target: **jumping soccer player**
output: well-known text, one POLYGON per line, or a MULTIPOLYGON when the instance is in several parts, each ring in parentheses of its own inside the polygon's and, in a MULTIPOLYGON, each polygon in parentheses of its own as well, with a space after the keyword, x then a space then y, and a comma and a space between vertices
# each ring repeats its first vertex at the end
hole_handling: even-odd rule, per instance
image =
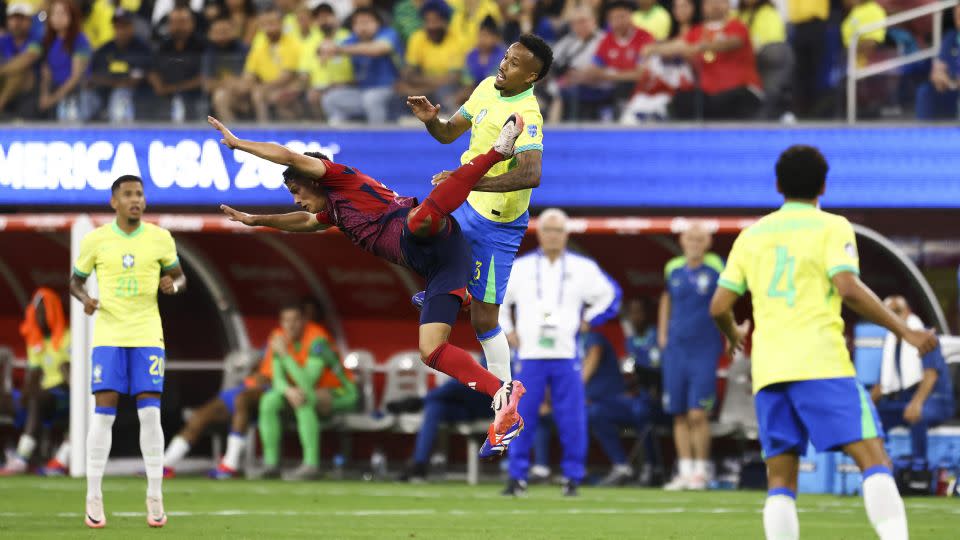
POLYGON ((734 244, 709 311, 735 351, 744 340, 744 330, 736 326, 731 310, 737 299, 749 289, 752 293, 756 331, 753 336, 752 377, 761 443, 768 470, 768 496, 762 516, 767 539, 789 540, 799 538, 799 524, 795 502, 798 472, 798 455, 804 452, 810 439, 818 452, 841 449, 853 458, 863 474, 863 494, 867 515, 881 540, 905 540, 908 536, 905 509, 889 467, 877 411, 862 386, 857 382, 846 344, 841 309, 843 303, 862 316, 886 328, 925 354, 938 346, 933 332, 910 329, 859 280, 859 260, 853 228, 845 218, 821 211, 816 205, 824 193, 828 164, 817 148, 800 145, 787 148, 776 164, 777 189, 786 199, 784 206, 743 231, 734 244))
POLYGON ((106 524, 101 486, 105 467, 112 445, 112 431, 120 392, 136 397, 140 427, 140 446, 144 461, 147 480, 147 523, 152 527, 161 527, 168 521, 162 503, 162 491, 164 438, 160 418, 160 402, 164 379, 164 338, 157 301, 158 290, 167 295, 181 294, 186 288, 186 279, 179 262, 173 238, 167 230, 141 221, 146 204, 142 181, 138 176, 124 175, 113 182, 110 203, 116 212, 116 220, 93 231, 83 238, 70 282, 70 293, 83 304, 85 313, 90 316, 99 310, 94 332, 92 358, 92 389, 95 399, 95 412, 92 417, 86 443, 87 463, 87 492, 85 522, 90 528, 103 528, 106 524), (90 297, 84 283, 95 268, 101 300, 90 297))
POLYGON ((465 297, 470 274, 469 248, 456 219, 451 215, 465 200, 475 185, 492 167, 514 155, 516 141, 524 131, 524 120, 518 113, 507 118, 491 149, 472 158, 439 184, 420 205, 412 198, 399 196, 382 184, 351 167, 334 163, 321 153, 298 154, 278 144, 240 140, 217 120, 208 116, 209 123, 222 134, 224 145, 288 167, 283 174, 285 183, 296 203, 307 211, 275 215, 249 215, 222 204, 221 209, 233 220, 252 226, 265 226, 291 232, 313 232, 336 226, 357 246, 395 264, 406 266, 426 278, 426 289, 420 317, 419 346, 422 362, 493 398, 496 414, 480 452, 481 458, 501 455, 524 426, 516 407, 525 390, 519 381, 501 380, 478 364, 469 353, 449 343, 448 338, 465 297))
MULTIPOLYGON (((500 134, 500 127, 517 110, 523 118, 526 129, 517 142, 514 159, 497 164, 486 176, 477 182, 467 200, 453 215, 470 244, 473 263, 468 290, 471 296, 471 319, 491 372, 502 380, 511 380, 510 365, 511 354, 507 340, 499 325, 499 313, 515 257, 527 228, 529 217, 528 209, 532 190, 540 185, 542 159, 542 116, 532 87, 549 72, 554 55, 545 41, 534 35, 526 34, 509 47, 499 67, 498 74, 481 82, 458 112, 445 121, 439 118, 440 106, 431 104, 424 96, 410 96, 406 102, 416 117, 424 123, 429 133, 439 142, 449 145, 471 128, 469 148, 462 154, 461 163, 466 164, 489 149, 500 134)), ((445 181, 451 173, 445 170, 434 177, 435 184, 445 181)), ((415 305, 420 302, 420 294, 414 298, 415 305)))

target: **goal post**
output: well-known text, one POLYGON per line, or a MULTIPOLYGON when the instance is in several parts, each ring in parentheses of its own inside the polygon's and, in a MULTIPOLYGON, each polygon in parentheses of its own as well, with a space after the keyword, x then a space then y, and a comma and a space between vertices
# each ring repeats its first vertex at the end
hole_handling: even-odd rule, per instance
MULTIPOLYGON (((70 458, 69 469, 72 477, 85 477, 86 457, 86 436, 88 424, 93 411, 93 400, 90 390, 90 354, 92 349, 94 322, 94 317, 87 316, 84 312, 82 303, 71 297, 70 303, 71 353, 70 376, 70 458)), ((80 243, 84 236, 94 230, 94 223, 88 215, 79 215, 73 222, 70 228, 70 270, 72 274, 72 265, 79 255, 80 243)), ((97 281, 95 277, 87 280, 87 288, 92 297, 97 295, 97 281)))

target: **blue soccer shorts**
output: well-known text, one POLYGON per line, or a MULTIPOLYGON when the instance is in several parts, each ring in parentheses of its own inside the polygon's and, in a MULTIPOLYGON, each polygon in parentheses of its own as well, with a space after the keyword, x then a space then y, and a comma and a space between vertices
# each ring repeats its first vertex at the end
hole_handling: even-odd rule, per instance
POLYGON ((163 347, 128 347, 96 346, 92 352, 92 392, 113 391, 134 396, 144 393, 162 393, 164 380, 165 356, 163 347))
POLYGON ((526 232, 529 220, 529 212, 526 212, 515 220, 507 223, 494 222, 481 215, 468 203, 463 203, 453 214, 467 239, 471 250, 472 271, 467 289, 474 300, 490 304, 502 304, 513 264, 522 240, 526 232))
POLYGON ((670 342, 664 352, 662 363, 663 389, 663 410, 670 415, 686 414, 690 409, 701 409, 709 413, 715 405, 717 380, 716 372, 721 348, 714 344, 692 344, 670 342))
POLYGON ((784 453, 804 454, 809 440, 818 452, 839 450, 845 445, 859 441, 883 436, 884 434, 875 406, 862 385, 850 377, 787 382, 769 385, 756 392, 755 401, 761 446, 765 460, 784 453))

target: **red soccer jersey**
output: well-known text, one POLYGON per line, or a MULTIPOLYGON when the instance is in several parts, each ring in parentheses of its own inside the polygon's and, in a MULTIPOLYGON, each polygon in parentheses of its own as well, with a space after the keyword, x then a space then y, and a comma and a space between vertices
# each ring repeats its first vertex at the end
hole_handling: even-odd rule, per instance
POLYGON ((762 89, 748 29, 739 19, 731 18, 723 24, 707 23, 696 25, 684 35, 684 40, 692 44, 712 41, 718 36, 739 37, 744 44, 737 49, 719 53, 709 52, 697 56, 693 61, 700 78, 701 89, 707 94, 716 94, 744 86, 762 89))
POLYGON ((401 197, 381 183, 351 167, 323 160, 328 171, 319 183, 325 189, 328 200, 327 208, 315 215, 319 222, 338 227, 356 245, 365 250, 396 264, 405 264, 400 242, 406 219, 385 219, 386 215, 416 206, 415 198, 401 197))
POLYGON ((635 68, 639 60, 641 52, 644 46, 655 42, 654 38, 644 30, 636 28, 628 40, 619 40, 612 32, 607 32, 599 44, 596 54, 596 61, 599 65, 612 68, 618 71, 625 71, 635 68))

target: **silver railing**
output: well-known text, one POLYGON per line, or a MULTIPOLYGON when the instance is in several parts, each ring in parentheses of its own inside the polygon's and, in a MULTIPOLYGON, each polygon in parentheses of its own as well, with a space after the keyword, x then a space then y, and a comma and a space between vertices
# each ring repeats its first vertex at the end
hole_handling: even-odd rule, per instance
POLYGON ((847 53, 847 122, 851 124, 856 121, 857 107, 856 85, 859 80, 901 67, 908 64, 925 60, 937 56, 940 50, 942 41, 942 21, 944 11, 958 5, 960 0, 942 0, 935 3, 929 4, 894 14, 881 21, 864 26, 857 29, 851 39, 847 53), (857 64, 857 47, 863 35, 922 17, 933 14, 933 39, 930 47, 901 57, 886 60, 860 68, 857 64))

